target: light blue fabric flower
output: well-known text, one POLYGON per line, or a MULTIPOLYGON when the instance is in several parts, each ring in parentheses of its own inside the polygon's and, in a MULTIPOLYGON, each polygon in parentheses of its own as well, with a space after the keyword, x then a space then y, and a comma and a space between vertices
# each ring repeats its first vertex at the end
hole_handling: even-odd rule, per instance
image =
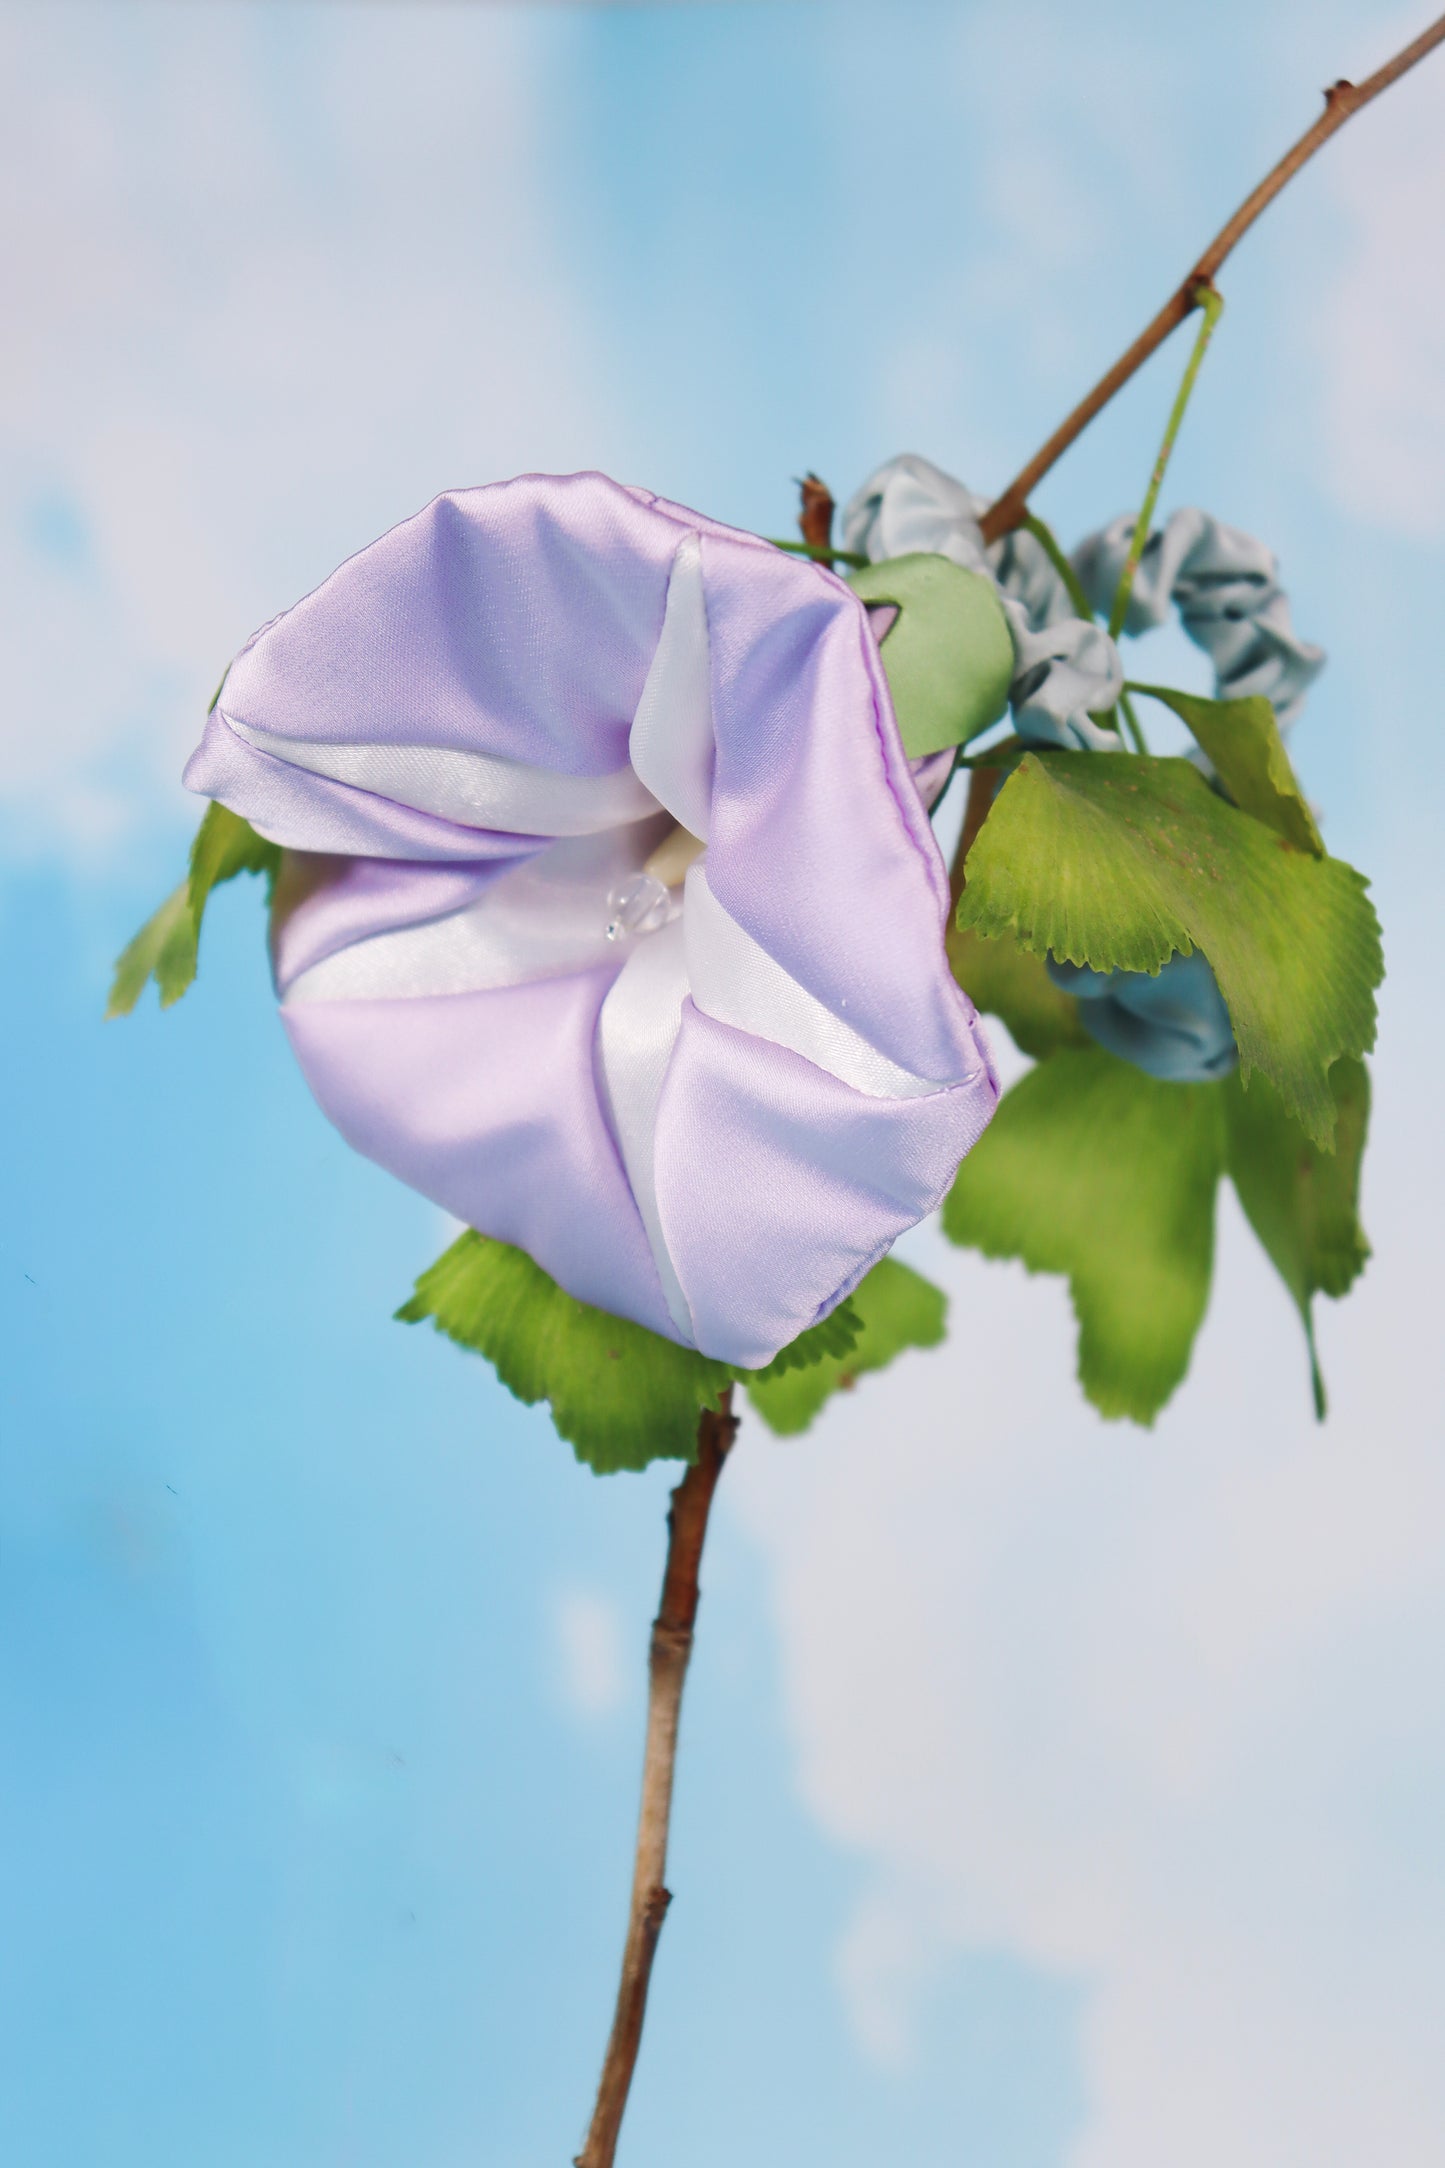
POLYGON ((1198 952, 1172 956, 1157 975, 1119 971, 1107 973, 1049 958, 1047 967, 1053 983, 1079 999, 1081 1022, 1099 1045, 1152 1075, 1166 1081, 1201 1082, 1221 1078, 1237 1065, 1237 1053, 1228 1012, 1207 959, 1198 952))

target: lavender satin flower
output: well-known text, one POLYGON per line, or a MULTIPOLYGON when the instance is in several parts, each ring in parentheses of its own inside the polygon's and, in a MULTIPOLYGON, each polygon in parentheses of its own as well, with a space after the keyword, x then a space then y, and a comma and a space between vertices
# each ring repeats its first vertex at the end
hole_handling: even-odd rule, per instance
POLYGON ((864 605, 830 572, 648 494, 588 473, 448 493, 345 564, 315 592, 257 634, 234 663, 185 779, 286 848, 273 923, 273 967, 288 1034, 320 1105, 354 1146, 479 1230, 523 1247, 572 1294, 720 1359, 757 1366, 835 1305, 904 1230, 933 1209, 992 1112, 998 1088, 973 1010, 950 976, 942 944, 948 881, 898 733, 864 605))

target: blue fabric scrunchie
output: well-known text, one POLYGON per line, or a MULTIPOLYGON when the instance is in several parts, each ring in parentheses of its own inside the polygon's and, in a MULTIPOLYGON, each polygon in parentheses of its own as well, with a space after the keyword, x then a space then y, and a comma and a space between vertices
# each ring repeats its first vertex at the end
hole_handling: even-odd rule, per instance
MULTIPOLYGON (((1137 634, 1163 624, 1172 603, 1188 636, 1204 651, 1213 666, 1218 699, 1263 695, 1271 701, 1282 731, 1296 719, 1308 688, 1325 664, 1325 651, 1297 636, 1274 554, 1258 540, 1196 508, 1182 508, 1150 536, 1135 573, 1124 629, 1137 634)), ((1105 614, 1112 605, 1134 532, 1134 516, 1125 513, 1081 543, 1071 558, 1090 603, 1105 614)))

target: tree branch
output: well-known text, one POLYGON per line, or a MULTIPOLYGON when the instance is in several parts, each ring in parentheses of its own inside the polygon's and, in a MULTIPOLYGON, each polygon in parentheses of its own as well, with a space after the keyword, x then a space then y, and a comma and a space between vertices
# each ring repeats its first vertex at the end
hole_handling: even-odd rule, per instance
POLYGON ((670 1897, 664 1881, 681 1701, 698 1609, 700 1564, 715 1487, 737 1430, 730 1387, 722 1393, 718 1411, 704 1410, 699 1421, 698 1456, 673 1492, 668 1516, 669 1542, 660 1603, 650 1641, 648 1718, 631 1903, 615 2013, 588 2135, 573 2168, 612 2168, 641 2039, 653 1960, 670 1897))
POLYGON ((1325 92, 1325 110, 1236 210, 1145 329, 1078 405, 984 514, 981 523, 985 541, 994 542, 1023 522, 1029 493, 1109 401, 1197 305, 1198 290, 1208 287, 1237 243, 1297 172, 1348 119, 1416 65, 1445 39, 1444 15, 1360 85, 1341 80, 1325 92))

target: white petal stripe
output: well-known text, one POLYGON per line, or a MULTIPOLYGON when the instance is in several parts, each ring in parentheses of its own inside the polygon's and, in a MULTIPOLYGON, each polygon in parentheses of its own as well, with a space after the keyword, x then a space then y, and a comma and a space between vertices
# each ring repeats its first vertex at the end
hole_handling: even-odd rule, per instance
POLYGON ((695 1344, 695 1327, 660 1224, 655 1181, 655 1135, 658 1101, 680 1027, 682 1004, 688 992, 682 920, 676 920, 638 943, 604 1001, 598 1019, 598 1067, 626 1175, 639 1210, 673 1322, 689 1344, 695 1344))
POLYGON ((417 997, 487 990, 575 972, 618 961, 619 948, 606 937, 608 891, 616 881, 637 870, 652 832, 632 825, 603 836, 563 839, 502 877, 471 905, 436 918, 369 936, 321 959, 279 991, 286 1005, 328 1000, 417 997))
POLYGON ((688 869, 682 923, 685 931, 688 979, 695 1006, 716 1020, 788 1048, 860 1092, 875 1098, 904 1098, 932 1094, 959 1079, 932 1080, 919 1077, 880 1052, 804 988, 725 911, 708 886, 704 860, 688 869))
POLYGON ((710 653, 700 536, 690 532, 679 545, 673 561, 661 633, 632 724, 629 745, 632 767, 655 796, 684 828, 704 841, 708 839, 715 758, 711 693, 710 653))
POLYGON ((598 777, 572 775, 494 755, 447 748, 391 744, 333 744, 287 737, 239 722, 222 709, 223 720, 245 742, 296 767, 387 798, 396 803, 465 825, 524 835, 576 836, 591 834, 656 815, 660 805, 630 765, 598 777))

